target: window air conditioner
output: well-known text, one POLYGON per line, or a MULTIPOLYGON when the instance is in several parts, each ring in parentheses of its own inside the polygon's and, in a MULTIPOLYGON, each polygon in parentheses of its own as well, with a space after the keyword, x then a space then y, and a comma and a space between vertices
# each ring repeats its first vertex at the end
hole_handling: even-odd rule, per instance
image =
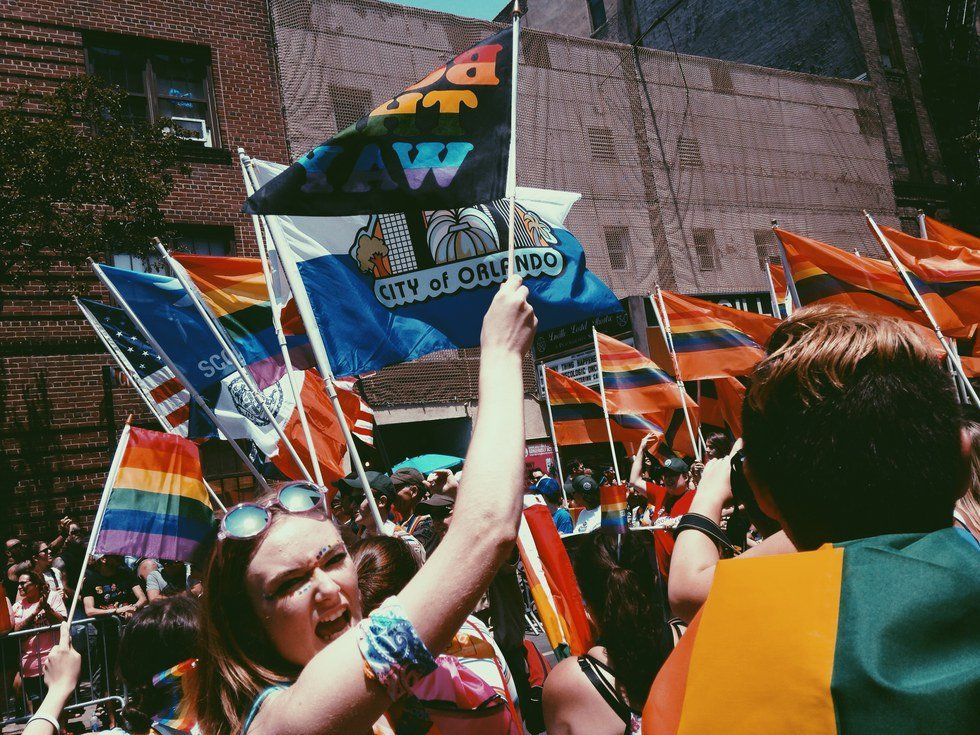
POLYGON ((194 141, 203 143, 205 147, 210 147, 212 143, 211 135, 205 120, 196 118, 172 117, 173 124, 189 135, 188 139, 194 141))

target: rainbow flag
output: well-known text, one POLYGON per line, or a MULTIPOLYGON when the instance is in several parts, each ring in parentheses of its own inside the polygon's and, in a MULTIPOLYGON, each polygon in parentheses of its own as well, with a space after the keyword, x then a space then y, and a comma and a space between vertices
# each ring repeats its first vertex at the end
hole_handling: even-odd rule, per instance
POLYGON ((602 531, 615 534, 626 533, 628 529, 627 488, 625 484, 606 483, 600 486, 600 527, 602 531))
POLYGON ((189 732, 197 725, 197 720, 191 713, 190 701, 184 695, 184 677, 194 671, 198 663, 197 659, 189 659, 153 676, 151 681, 154 689, 164 691, 169 699, 167 708, 155 716, 153 722, 154 726, 161 726, 182 732, 189 732))
POLYGON ((929 240, 936 241, 946 244, 963 247, 973 250, 980 250, 980 238, 952 227, 928 216, 924 216, 926 234, 929 240))
MULTIPOLYGON (((256 258, 227 257, 174 254, 173 258, 182 266, 260 386, 265 388, 274 384, 286 373, 274 324, 271 300, 260 260, 256 258)), ((286 330, 286 339, 294 369, 304 370, 314 366, 308 338, 303 331, 291 334, 286 330)), ((277 289, 277 301, 281 306, 291 297, 287 286, 284 282, 277 289)))
POLYGON ((519 530, 518 547, 533 599, 546 634, 558 660, 586 653, 593 645, 591 630, 583 602, 568 555, 546 505, 533 496, 525 495, 523 512, 519 530))
POLYGON ((188 561, 199 543, 210 533, 213 523, 213 510, 203 480, 198 448, 192 441, 176 435, 130 427, 118 450, 124 452, 114 480, 106 492, 110 492, 94 551, 98 553, 188 561))
MULTIPOLYGON (((684 416, 682 409, 675 409, 670 413, 663 432, 656 441, 647 451, 661 462, 674 457, 684 458, 697 456, 684 416)), ((697 434, 700 424, 700 407, 690 413, 693 432, 697 434)))
POLYGON ((700 381, 698 400, 700 411, 701 427, 706 436, 709 431, 729 432, 735 439, 742 435, 741 410, 746 391, 745 387, 737 378, 729 377, 700 381))
POLYGON ((770 316, 745 311, 666 291, 661 291, 664 306, 680 373, 684 380, 707 379, 743 375, 747 374, 765 354, 763 347, 779 321, 770 316))
POLYGON ((882 231, 892 245, 897 258, 908 271, 929 288, 941 296, 964 324, 975 324, 980 322, 980 250, 938 241, 916 238, 888 227, 881 227, 882 231))
MULTIPOLYGON (((893 316, 928 327, 928 320, 907 288, 902 278, 890 262, 860 256, 809 238, 776 228, 783 245, 800 300, 803 305, 818 303, 840 303, 862 311, 893 316)), ((940 295, 920 281, 914 284, 943 331, 949 333, 962 330, 964 326, 940 295)))
POLYGON ((596 332, 597 354, 601 379, 607 402, 612 412, 640 414, 661 411, 682 406, 679 390, 673 378, 648 358, 634 348, 607 335, 596 332))
MULTIPOLYGON (((601 396, 590 388, 549 368, 545 368, 545 377, 552 416, 556 443, 561 446, 600 443, 607 443, 609 439, 602 406, 601 396)), ((635 447, 648 432, 663 432, 664 423, 657 414, 610 413, 610 426, 614 441, 618 441, 629 447, 635 447)))
POLYGON ((980 685, 980 637, 977 632, 980 554, 952 528, 928 534, 887 535, 823 547, 815 551, 719 562, 708 599, 656 677, 642 716, 643 735, 688 735, 723 731, 730 734, 789 733, 810 735, 919 733, 976 734, 980 685), (753 660, 751 675, 745 669, 745 660, 753 660), (732 635, 733 621, 737 621, 738 635, 732 635))
POLYGON ((782 319, 786 319, 790 311, 791 297, 789 293, 784 270, 782 266, 774 263, 767 263, 768 274, 771 281, 776 302, 776 311, 782 319))

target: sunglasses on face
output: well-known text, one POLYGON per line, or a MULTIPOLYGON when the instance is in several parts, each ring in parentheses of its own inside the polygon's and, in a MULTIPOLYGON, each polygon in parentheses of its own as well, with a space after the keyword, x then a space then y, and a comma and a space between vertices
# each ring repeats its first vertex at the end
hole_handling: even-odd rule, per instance
POLYGON ((44 549, 38 550, 34 555, 35 557, 44 555, 45 556, 50 556, 51 552, 50 548, 46 548, 44 549))
POLYGON ((230 509, 221 521, 217 540, 232 539, 245 540, 255 538, 268 529, 272 519, 272 508, 278 508, 290 514, 301 514, 319 510, 326 518, 327 512, 326 496, 321 489, 310 483, 301 481, 283 486, 275 496, 261 503, 248 502, 239 504, 230 509))
POLYGON ((17 587, 19 589, 27 588, 27 587, 31 586, 35 583, 31 581, 25 581, 23 582, 18 582, 17 587))

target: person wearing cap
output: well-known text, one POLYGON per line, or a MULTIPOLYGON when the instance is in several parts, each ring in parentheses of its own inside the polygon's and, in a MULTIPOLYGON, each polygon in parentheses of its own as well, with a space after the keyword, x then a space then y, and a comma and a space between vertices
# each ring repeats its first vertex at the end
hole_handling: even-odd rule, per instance
POLYGON ((373 471, 366 471, 365 475, 367 479, 383 522, 382 528, 378 529, 362 484, 355 472, 337 481, 336 485, 341 493, 348 495, 354 508, 354 522, 361 530, 360 536, 371 536, 380 534, 398 537, 406 543, 420 564, 426 560, 426 553, 423 545, 418 539, 392 520, 390 516, 398 497, 392 478, 386 474, 373 471))
POLYGON ((434 533, 432 526, 432 520, 429 515, 417 512, 417 508, 428 490, 424 476, 417 470, 413 468, 403 468, 392 473, 391 478, 396 494, 394 509, 403 528, 427 547, 431 544, 434 533))
POLYGON ((573 529, 573 533, 587 533, 599 528, 601 519, 599 485, 591 476, 582 474, 575 476, 571 483, 573 496, 576 502, 585 507, 579 514, 577 521, 573 529))
POLYGON ((542 476, 530 487, 530 492, 541 496, 544 500, 546 505, 551 513, 552 519, 559 533, 564 534, 572 533, 574 525, 569 511, 561 505, 561 489, 557 480, 549 476, 542 476))
POLYGON ((444 494, 436 494, 419 503, 417 507, 417 513, 428 515, 431 519, 433 532, 429 544, 425 546, 426 555, 430 557, 432 553, 439 544, 449 527, 455 502, 454 498, 444 494))

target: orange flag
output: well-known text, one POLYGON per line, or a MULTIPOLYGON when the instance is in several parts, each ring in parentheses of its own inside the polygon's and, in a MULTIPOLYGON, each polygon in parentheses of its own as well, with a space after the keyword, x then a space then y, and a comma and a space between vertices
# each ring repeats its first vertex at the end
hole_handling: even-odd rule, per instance
POLYGON ((694 380, 746 375, 765 354, 764 345, 780 322, 773 317, 723 306, 699 299, 666 291, 661 292, 679 369, 684 380, 694 380))
MULTIPOLYGON (((674 379, 654 362, 632 347, 605 334, 597 333, 596 337, 603 389, 611 412, 640 414, 663 411, 681 406, 681 394, 674 379)), ((694 403, 689 397, 685 396, 690 406, 694 403)))
POLYGON ((929 239, 951 245, 959 246, 974 250, 980 250, 980 238, 959 230, 928 216, 924 216, 926 233, 929 239))

